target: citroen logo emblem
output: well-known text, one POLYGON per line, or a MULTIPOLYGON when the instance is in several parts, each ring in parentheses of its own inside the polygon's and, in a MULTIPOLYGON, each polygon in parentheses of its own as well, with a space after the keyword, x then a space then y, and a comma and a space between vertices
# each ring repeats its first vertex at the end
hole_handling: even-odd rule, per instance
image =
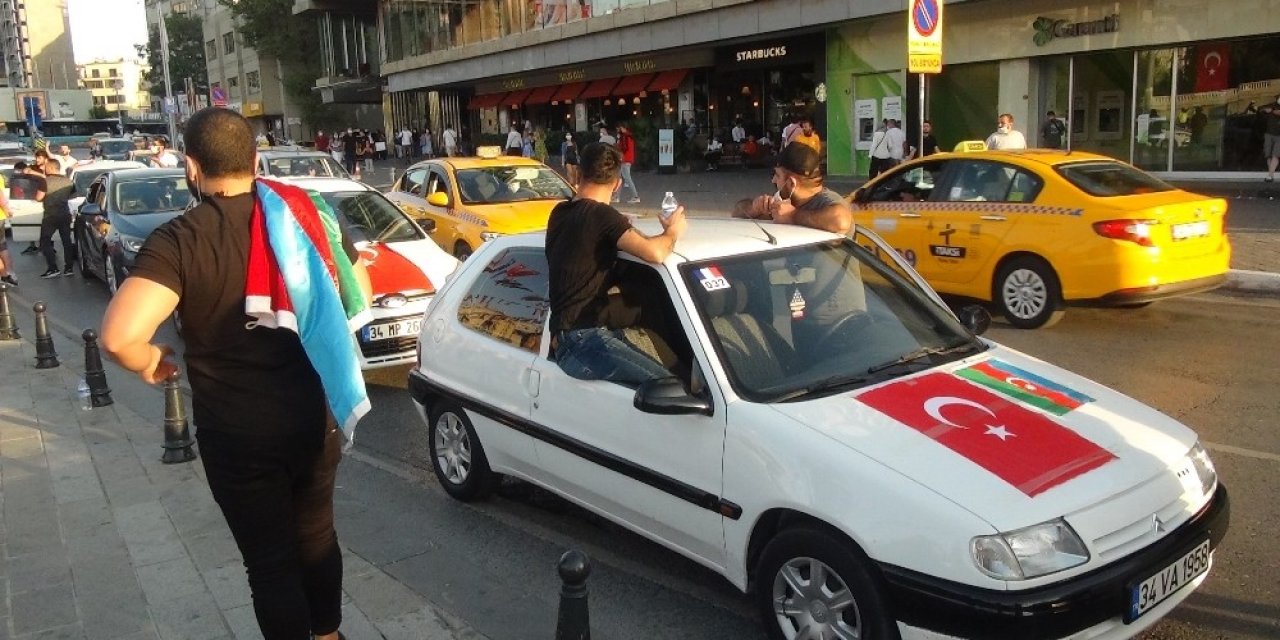
POLYGON ((1154 534, 1165 533, 1165 528, 1164 524, 1157 515, 1153 514, 1152 519, 1152 531, 1154 534))

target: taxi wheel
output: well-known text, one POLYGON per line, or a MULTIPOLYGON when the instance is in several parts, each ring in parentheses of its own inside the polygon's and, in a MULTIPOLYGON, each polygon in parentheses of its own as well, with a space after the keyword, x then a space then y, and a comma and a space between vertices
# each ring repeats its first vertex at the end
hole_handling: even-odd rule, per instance
POLYGON ((454 252, 454 257, 458 259, 461 262, 466 260, 474 252, 466 242, 460 241, 455 245, 454 252))
POLYGON ((472 425, 465 412, 458 405, 448 402, 440 402, 432 413, 429 431, 430 453, 434 471, 444 490, 452 497, 464 502, 485 499, 498 486, 499 476, 490 470, 485 454, 472 425))
POLYGON ((1060 285, 1055 273, 1047 263, 1037 257, 1023 256, 1010 261, 1002 267, 997 275, 994 298, 1001 311, 1011 325, 1021 329, 1047 328, 1058 322, 1064 314, 1060 285))
POLYGON ((756 577, 756 600, 771 639, 790 640, 801 638, 859 638, 865 640, 885 640, 898 637, 896 625, 890 619, 875 576, 868 571, 866 558, 855 549, 850 541, 818 527, 803 526, 782 531, 767 544, 760 557, 756 577))

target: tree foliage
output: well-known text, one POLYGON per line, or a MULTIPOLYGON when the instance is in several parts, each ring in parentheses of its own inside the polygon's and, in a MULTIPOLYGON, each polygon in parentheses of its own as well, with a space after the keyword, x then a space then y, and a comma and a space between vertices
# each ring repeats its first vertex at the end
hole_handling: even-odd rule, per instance
POLYGON ((90 118, 99 120, 103 119, 107 119, 111 117, 111 114, 104 105, 95 104, 90 108, 89 115, 90 118))
MULTIPOLYGON (((294 0, 218 0, 236 18, 237 30, 245 44, 257 50, 259 54, 278 59, 281 63, 285 90, 301 110, 300 117, 312 127, 323 126, 331 119, 330 111, 313 89, 315 80, 320 74, 320 53, 317 40, 317 27, 313 11, 296 16, 293 12, 294 0)), ((264 69, 264 78, 275 73, 264 69)))
MULTIPOLYGON (((197 93, 207 93, 208 87, 205 51, 201 17, 194 15, 172 14, 165 17, 169 46, 169 68, 175 94, 183 90, 185 78, 191 78, 197 93)), ((157 96, 165 95, 163 60, 159 30, 153 27, 150 31, 146 54, 150 69, 147 75, 151 94, 157 96)))

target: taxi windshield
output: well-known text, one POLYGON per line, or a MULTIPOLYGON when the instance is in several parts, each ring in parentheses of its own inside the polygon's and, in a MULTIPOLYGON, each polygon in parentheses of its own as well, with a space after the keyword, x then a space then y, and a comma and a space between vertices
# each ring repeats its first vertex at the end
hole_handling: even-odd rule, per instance
POLYGON ((746 400, 769 403, 809 399, 872 384, 977 353, 986 348, 948 310, 910 280, 905 273, 849 239, 683 265, 680 269, 735 391, 746 400))
POLYGON ((466 204, 488 204, 543 200, 564 200, 573 197, 572 189, 558 174, 544 166, 495 166, 457 170, 456 175, 462 202, 466 204))
POLYGON ((1074 185, 1092 196, 1101 197, 1125 196, 1170 191, 1174 187, 1130 165, 1112 161, 1091 161, 1058 165, 1055 170, 1074 185))
POLYGON ((320 194, 333 210, 340 215, 353 242, 367 242, 389 243, 418 240, 426 238, 426 234, 394 205, 379 193, 371 191, 352 191, 348 192, 329 192, 320 194))

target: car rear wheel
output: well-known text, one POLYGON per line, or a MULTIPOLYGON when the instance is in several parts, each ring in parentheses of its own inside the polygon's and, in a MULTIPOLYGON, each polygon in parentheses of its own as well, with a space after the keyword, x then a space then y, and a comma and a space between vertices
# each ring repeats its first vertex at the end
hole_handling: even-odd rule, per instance
POLYGON ((1021 329, 1032 329, 1049 327, 1058 322, 1064 314, 1060 284, 1052 268, 1041 259, 1024 255, 1010 261, 1001 268, 996 278, 995 301, 1010 324, 1021 329))
POLYGON ((104 280, 110 293, 113 295, 118 291, 120 276, 119 272, 109 251, 104 246, 103 251, 104 273, 104 280))
POLYGON ((434 471, 445 491, 454 498, 463 501, 472 501, 486 498, 497 486, 500 477, 490 470, 485 454, 472 425, 464 411, 454 403, 442 401, 432 413, 429 431, 430 452, 434 471))
POLYGON ((898 637, 896 625, 889 617, 876 578, 867 570, 867 562, 848 540, 817 527, 806 526, 782 531, 767 544, 760 557, 756 577, 756 596, 761 615, 770 637, 775 640, 802 640, 813 638, 884 640, 898 637))
POLYGON ((460 241, 455 245, 454 252, 454 257, 460 261, 465 261, 473 252, 472 248, 465 242, 460 241))

